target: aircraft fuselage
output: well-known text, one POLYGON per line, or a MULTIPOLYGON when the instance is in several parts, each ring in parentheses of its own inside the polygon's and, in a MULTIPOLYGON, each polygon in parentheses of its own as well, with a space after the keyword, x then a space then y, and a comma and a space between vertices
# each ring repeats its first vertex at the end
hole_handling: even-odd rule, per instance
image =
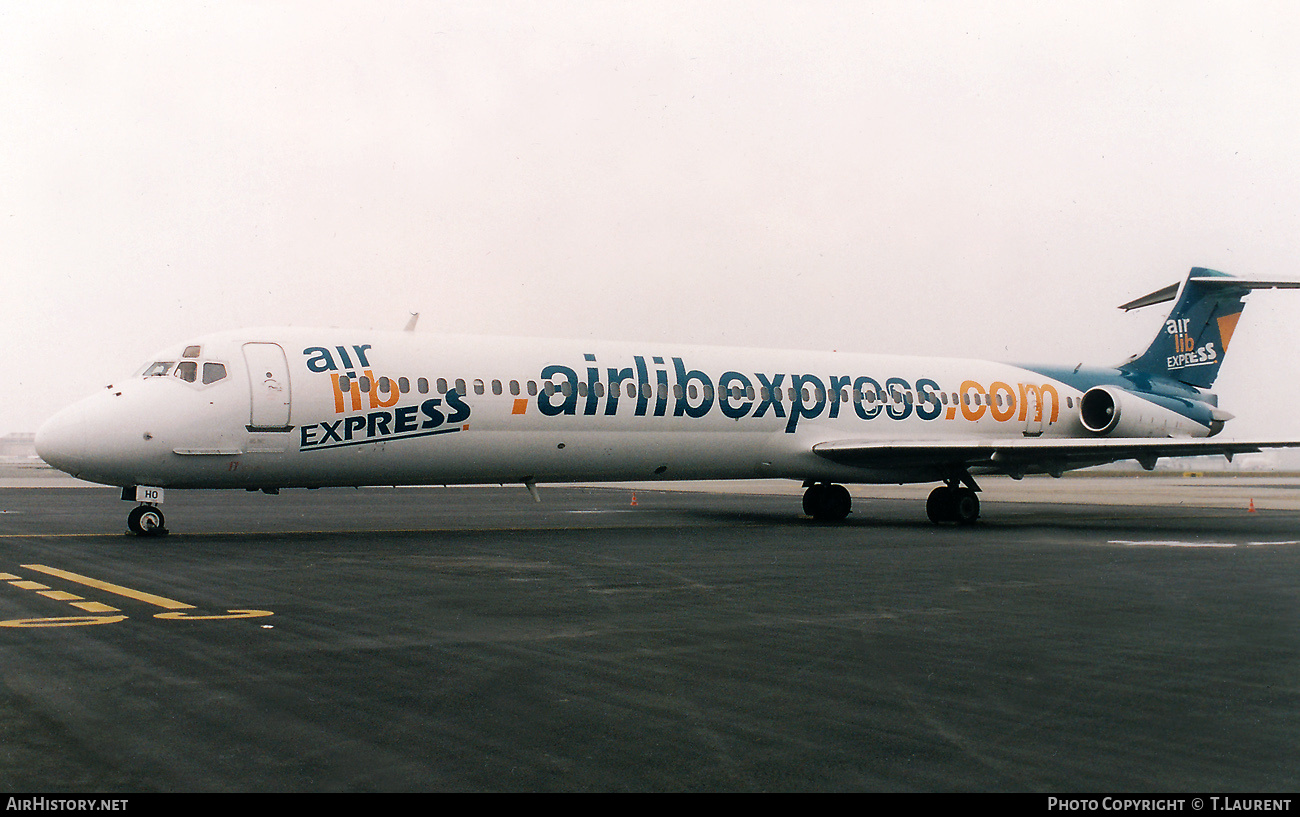
MULTIPOLYGON (((83 479, 114 485, 146 485, 170 488, 273 488, 372 485, 765 478, 866 483, 928 481, 941 478, 931 465, 847 466, 813 454, 811 445, 824 440, 925 441, 1092 436, 1080 420, 1079 403, 1086 389, 1103 382, 1134 388, 1117 369, 1057 370, 973 360, 627 343, 543 340, 286 328, 227 333, 201 338, 156 355, 143 371, 58 414, 41 432, 41 451, 50 463, 83 479)), ((1143 422, 1131 436, 1206 436, 1211 422, 1191 388, 1145 401, 1143 422)))

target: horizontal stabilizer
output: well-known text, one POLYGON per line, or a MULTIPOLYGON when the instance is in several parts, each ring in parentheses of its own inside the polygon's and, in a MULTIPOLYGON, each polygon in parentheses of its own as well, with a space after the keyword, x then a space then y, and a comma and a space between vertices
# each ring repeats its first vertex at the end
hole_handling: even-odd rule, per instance
MULTIPOLYGON (((1300 289, 1300 281, 1255 281, 1226 277, 1196 275, 1195 273, 1187 280, 1192 283, 1213 287, 1229 287, 1248 290, 1261 289, 1300 289)), ((1177 294, 1181 284, 1175 283, 1122 305, 1118 308, 1128 311, 1173 300, 1177 294)))

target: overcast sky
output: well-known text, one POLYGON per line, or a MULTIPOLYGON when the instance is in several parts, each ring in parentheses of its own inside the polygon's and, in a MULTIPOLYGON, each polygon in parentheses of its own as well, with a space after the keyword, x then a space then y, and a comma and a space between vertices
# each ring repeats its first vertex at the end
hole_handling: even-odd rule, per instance
MULTIPOLYGON (((1253 278, 1300 277, 1300 11, 1290 2, 703 2, 35 2, 2 0, 0 29, 0 433, 35 430, 54 411, 138 367, 156 350, 209 331, 252 325, 334 325, 401 329, 410 311, 422 312, 420 330, 950 355, 1037 362, 1115 364, 1145 346, 1164 318, 1164 306, 1125 315, 1116 305, 1180 279, 1198 264, 1253 278)), ((1224 435, 1300 437, 1300 292, 1255 293, 1216 387, 1237 419, 1224 435)))

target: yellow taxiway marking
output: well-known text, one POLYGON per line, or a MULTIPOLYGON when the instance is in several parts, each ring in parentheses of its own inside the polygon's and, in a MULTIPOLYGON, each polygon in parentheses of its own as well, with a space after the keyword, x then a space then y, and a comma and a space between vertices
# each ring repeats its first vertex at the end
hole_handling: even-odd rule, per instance
POLYGON ((85 598, 65 591, 57 590, 40 591, 39 594, 53 600, 62 601, 80 601, 85 598))
POLYGON ((141 591, 102 581, 60 569, 37 564, 29 564, 22 567, 73 582, 171 610, 195 609, 193 605, 141 591))
MULTIPOLYGON (((256 610, 229 610, 224 614, 190 615, 183 611, 197 609, 193 605, 44 565, 32 564, 21 567, 164 608, 167 612, 155 614, 155 619, 212 620, 253 618, 275 615, 270 611, 256 610)), ((15 587, 37 591, 41 595, 57 601, 69 601, 72 606, 88 613, 120 613, 120 609, 95 601, 86 601, 83 597, 64 591, 51 589, 46 585, 6 573, 0 573, 0 579, 15 587)), ((78 626, 115 623, 127 620, 127 615, 90 615, 24 619, 0 621, 0 627, 19 628, 78 626)))
POLYGON ((127 619, 126 615, 117 615, 115 616, 77 616, 50 618, 19 619, 4 621, 0 621, 0 627, 13 628, 31 628, 77 626, 118 623, 127 619))
POLYGON ((101 604, 97 601, 73 601, 73 607, 85 610, 89 613, 122 613, 116 608, 111 608, 106 604, 101 604))
POLYGON ((50 590, 49 586, 38 582, 32 581, 21 580, 19 581, 10 581, 9 584, 20 589, 35 590, 50 590))
POLYGON ((204 615, 189 615, 183 612, 169 612, 155 614, 153 618, 173 620, 219 620, 264 617, 273 615, 272 611, 252 610, 228 610, 226 614, 204 615))
POLYGON ((121 612, 118 609, 99 602, 89 601, 84 601, 80 602, 72 602, 72 606, 93 613, 121 612))

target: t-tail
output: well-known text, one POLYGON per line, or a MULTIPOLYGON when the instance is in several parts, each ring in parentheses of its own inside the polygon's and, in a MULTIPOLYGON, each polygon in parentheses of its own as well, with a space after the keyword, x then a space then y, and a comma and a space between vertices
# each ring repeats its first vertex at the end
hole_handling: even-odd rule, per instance
POLYGON ((1175 306, 1148 349, 1121 366, 1121 370, 1175 380, 1206 390, 1213 385, 1244 307, 1244 298, 1253 289, 1284 288, 1300 288, 1300 282, 1274 281, 1245 281, 1215 270, 1196 267, 1182 284, 1174 284, 1123 305, 1121 309, 1129 310, 1177 299, 1175 306))

